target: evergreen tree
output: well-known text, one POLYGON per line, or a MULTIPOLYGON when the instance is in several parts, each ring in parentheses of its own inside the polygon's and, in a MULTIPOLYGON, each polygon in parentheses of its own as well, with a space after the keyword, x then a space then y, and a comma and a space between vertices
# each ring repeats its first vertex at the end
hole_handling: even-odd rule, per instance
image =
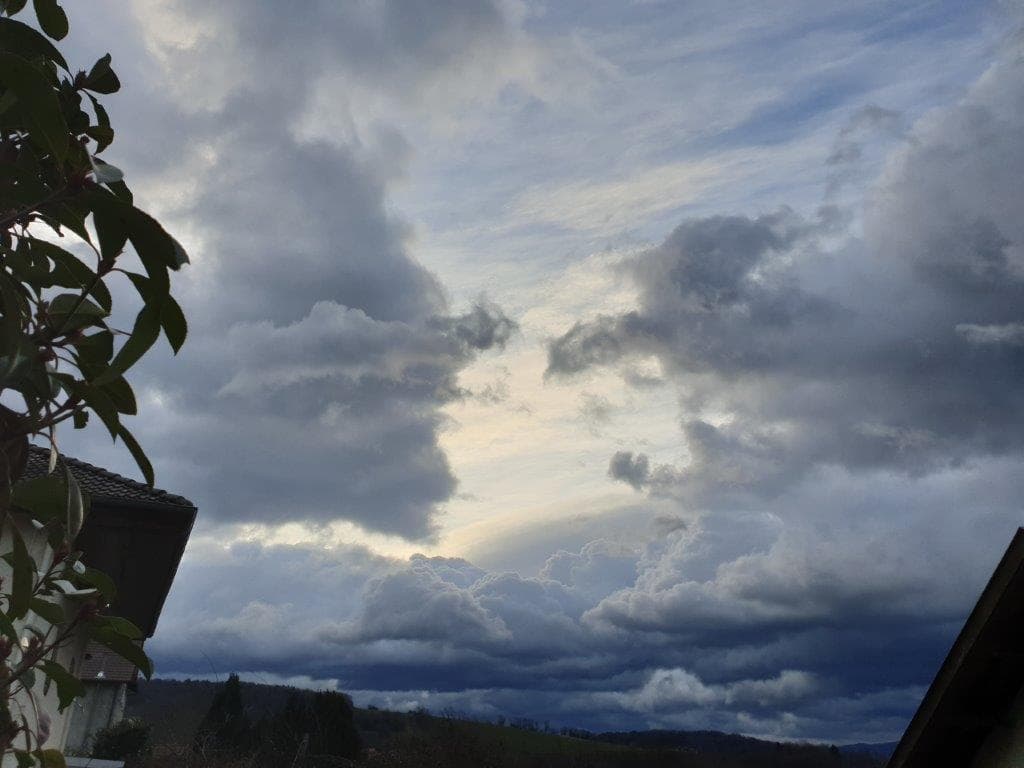
POLYGON ((313 694, 295 693, 290 696, 282 710, 262 725, 260 729, 265 751, 280 757, 293 755, 305 736, 309 737, 308 754, 312 757, 333 757, 356 758, 361 750, 361 740, 354 722, 354 710, 348 697, 338 692, 325 691, 313 694))
POLYGON ((222 688, 216 693, 209 709, 199 726, 195 739, 195 745, 198 750, 208 746, 220 749, 242 750, 249 748, 251 741, 251 726, 243 705, 240 679, 237 674, 232 673, 222 688))

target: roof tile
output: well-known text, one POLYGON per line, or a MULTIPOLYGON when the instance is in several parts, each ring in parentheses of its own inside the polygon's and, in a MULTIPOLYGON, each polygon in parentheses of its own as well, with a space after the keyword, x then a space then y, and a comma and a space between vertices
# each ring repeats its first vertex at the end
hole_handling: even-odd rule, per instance
MULTIPOLYGON (((177 506, 196 507, 193 503, 184 497, 159 489, 155 488, 88 463, 62 454, 61 459, 67 463, 81 487, 93 497, 126 501, 139 501, 177 506)), ((31 479, 44 476, 47 472, 49 461, 49 449, 38 446, 30 446, 24 479, 31 479)))
POLYGON ((77 677, 84 682, 104 682, 113 683, 134 682, 137 676, 137 669, 134 664, 124 659, 105 647, 94 642, 90 642, 87 646, 77 673, 77 677))

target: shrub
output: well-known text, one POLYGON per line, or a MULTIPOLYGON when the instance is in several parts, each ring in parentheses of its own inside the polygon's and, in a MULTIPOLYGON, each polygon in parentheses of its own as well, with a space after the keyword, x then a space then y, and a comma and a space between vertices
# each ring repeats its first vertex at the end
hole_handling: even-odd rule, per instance
POLYGON ((136 718, 129 718, 99 731, 95 738, 91 757, 114 760, 137 758, 145 755, 148 751, 151 726, 136 718))

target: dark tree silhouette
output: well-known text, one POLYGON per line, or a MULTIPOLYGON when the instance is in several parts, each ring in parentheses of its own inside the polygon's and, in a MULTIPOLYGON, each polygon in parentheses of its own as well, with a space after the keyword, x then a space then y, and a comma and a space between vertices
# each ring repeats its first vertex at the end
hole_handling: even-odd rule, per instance
POLYGON ((252 737, 252 728, 243 706, 240 680, 237 674, 232 673, 224 685, 215 695, 209 709, 200 724, 195 737, 195 746, 197 750, 203 750, 207 748, 244 750, 250 746, 252 737))
POLYGON ((294 753, 305 736, 309 737, 308 754, 313 757, 336 757, 353 758, 359 755, 361 748, 361 740, 354 722, 354 710, 348 697, 338 692, 324 691, 310 695, 297 693, 290 696, 283 709, 261 729, 270 739, 269 747, 280 754, 294 753))

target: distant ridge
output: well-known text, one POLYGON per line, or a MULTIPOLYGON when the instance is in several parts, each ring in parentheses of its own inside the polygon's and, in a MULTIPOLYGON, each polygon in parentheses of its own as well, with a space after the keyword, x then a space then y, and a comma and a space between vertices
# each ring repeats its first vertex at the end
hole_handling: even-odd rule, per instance
MULTIPOLYGON (((775 742, 722 732, 658 730, 594 733, 575 729, 548 732, 535 722, 523 719, 512 727, 464 719, 453 714, 401 712, 356 708, 355 721, 366 745, 382 754, 429 754, 441 759, 450 753, 454 745, 484 761, 500 756, 512 762, 492 762, 496 766, 514 765, 518 768, 546 768, 566 765, 599 768, 718 768, 771 766, 775 768, 880 768, 896 744, 852 744, 835 747, 803 743, 775 742)), ((158 679, 139 683, 127 702, 127 713, 153 725, 153 743, 163 745, 188 745, 221 682, 158 679)), ((311 692, 284 686, 242 682, 242 695, 247 714, 254 720, 280 709, 291 694, 311 692)), ((394 766, 413 765, 399 760, 394 766)), ((493 764, 472 761, 466 765, 493 764)))
POLYGON ((851 754, 867 754, 876 757, 887 759, 893 754, 898 743, 896 740, 892 742, 878 743, 857 743, 842 745, 839 747, 844 753, 851 754))

